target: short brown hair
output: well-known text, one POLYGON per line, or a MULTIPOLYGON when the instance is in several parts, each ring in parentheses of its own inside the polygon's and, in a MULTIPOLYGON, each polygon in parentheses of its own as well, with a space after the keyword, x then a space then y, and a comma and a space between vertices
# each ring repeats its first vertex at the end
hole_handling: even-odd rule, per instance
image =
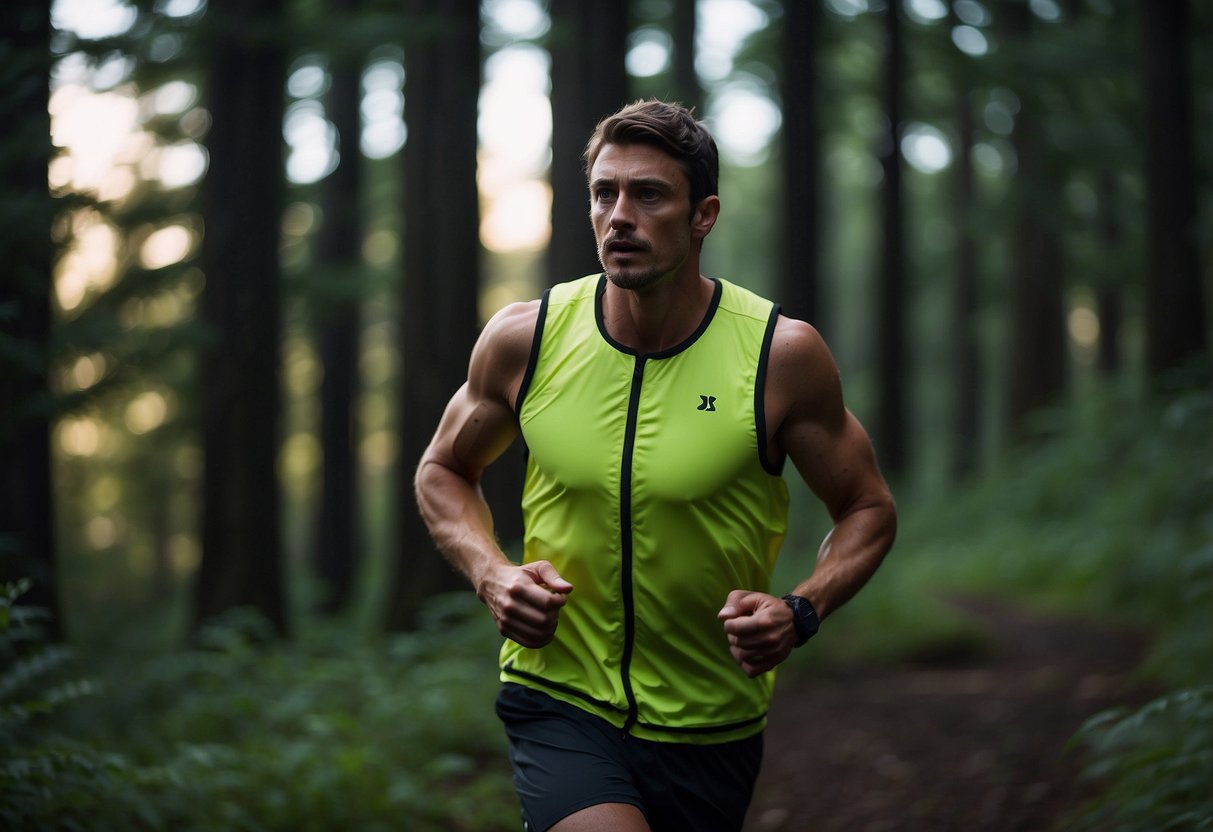
POLYGON ((677 161, 689 180, 692 210, 704 197, 718 195, 719 160, 715 141, 703 124, 695 119, 691 111, 679 104, 650 99, 637 101, 602 119, 589 139, 582 156, 587 176, 604 144, 644 144, 653 146, 667 153, 677 161))

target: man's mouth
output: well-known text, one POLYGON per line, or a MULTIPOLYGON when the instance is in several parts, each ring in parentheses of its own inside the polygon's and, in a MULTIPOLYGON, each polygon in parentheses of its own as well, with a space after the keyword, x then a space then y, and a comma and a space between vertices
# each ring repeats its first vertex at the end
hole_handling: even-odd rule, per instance
POLYGON ((625 254, 639 252, 645 250, 643 246, 633 241, 627 240, 616 239, 608 242, 605 247, 608 253, 625 254))

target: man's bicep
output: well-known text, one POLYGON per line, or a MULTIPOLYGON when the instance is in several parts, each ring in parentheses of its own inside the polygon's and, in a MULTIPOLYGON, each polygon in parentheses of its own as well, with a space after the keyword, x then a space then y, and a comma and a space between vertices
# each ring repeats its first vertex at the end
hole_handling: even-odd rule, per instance
POLYGON ((845 406, 840 375, 827 346, 815 329, 801 321, 781 317, 776 333, 768 391, 768 403, 774 402, 780 416, 776 433, 777 447, 790 458, 802 478, 836 520, 870 498, 878 497, 884 487, 869 437, 861 424, 845 406))
POLYGON ((459 473, 471 482, 477 481, 482 471, 507 449, 519 432, 513 401, 524 371, 535 329, 538 305, 532 302, 512 304, 501 310, 491 319, 475 345, 469 363, 468 378, 449 402, 423 462, 437 462, 459 473))
POLYGON ((483 470, 507 449, 518 433, 517 423, 513 411, 503 402, 474 393, 471 386, 465 383, 452 398, 445 411, 424 460, 435 462, 459 473, 470 481, 478 481, 483 470))
POLYGON ((784 433, 784 448, 804 481, 836 520, 869 497, 884 490, 883 484, 869 436, 853 414, 843 407, 839 414, 824 420, 807 419, 791 422, 784 433))

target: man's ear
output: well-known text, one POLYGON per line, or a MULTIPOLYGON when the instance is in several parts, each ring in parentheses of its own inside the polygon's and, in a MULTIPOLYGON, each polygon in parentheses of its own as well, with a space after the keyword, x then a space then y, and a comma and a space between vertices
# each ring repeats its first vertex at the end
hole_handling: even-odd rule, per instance
POLYGON ((701 200, 695 208, 692 214, 691 221, 692 237, 701 240, 710 233, 720 213, 721 204, 718 196, 712 195, 701 200))

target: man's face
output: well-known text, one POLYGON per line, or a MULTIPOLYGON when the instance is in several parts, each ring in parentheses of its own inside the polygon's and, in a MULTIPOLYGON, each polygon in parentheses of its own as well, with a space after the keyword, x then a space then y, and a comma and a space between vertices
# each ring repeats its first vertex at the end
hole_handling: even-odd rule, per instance
POLYGON ((657 148, 642 144, 607 144, 602 147, 589 172, 590 212, 600 261, 609 280, 623 289, 643 290, 656 284, 686 263, 692 249, 706 233, 694 220, 700 211, 690 211, 689 180, 674 158, 657 148))

